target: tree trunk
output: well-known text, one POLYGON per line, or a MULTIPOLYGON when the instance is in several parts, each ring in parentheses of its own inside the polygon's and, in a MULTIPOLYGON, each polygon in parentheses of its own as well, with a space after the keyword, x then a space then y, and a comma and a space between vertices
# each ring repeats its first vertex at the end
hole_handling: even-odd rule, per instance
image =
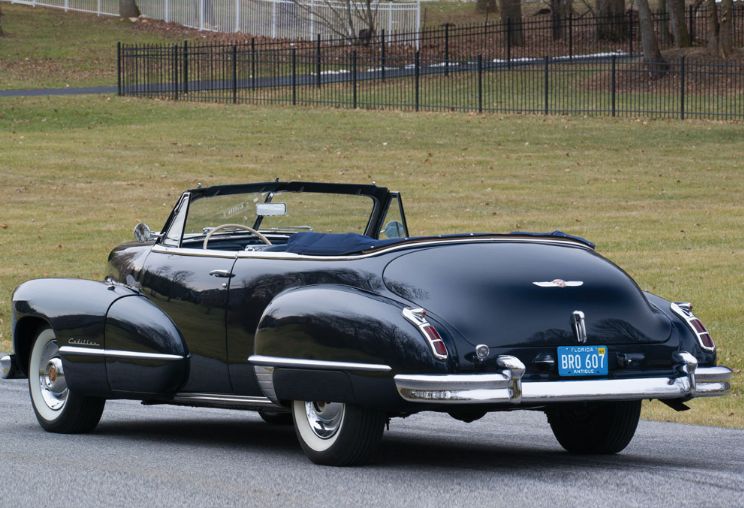
POLYGON ((627 22, 625 12, 625 4, 624 0, 596 0, 597 26, 597 40, 604 41, 621 41, 625 39, 627 35, 627 22))
POLYGON ((685 0, 667 0, 667 6, 670 17, 671 27, 675 45, 677 48, 688 47, 691 45, 690 37, 685 17, 685 0))
POLYGON ((553 40, 558 40, 563 38, 568 17, 572 14, 572 0, 550 0, 552 35, 553 40))
POLYGON ((653 24, 653 20, 649 5, 647 0, 636 0, 636 4, 638 8, 639 20, 639 26, 644 59, 650 78, 658 78, 664 76, 668 69, 668 64, 661 55, 653 24))
POLYGON ((139 17, 141 13, 137 5, 136 0, 119 0, 119 16, 123 18, 134 18, 139 17))
POLYGON ((662 46, 666 47, 670 46, 672 39, 672 35, 670 29, 670 17, 666 2, 662 0, 659 3, 658 17, 659 21, 659 33, 658 38, 662 46))
POLYGON ((704 4, 705 6, 707 17, 706 23, 707 47, 713 53, 718 53, 719 29, 716 0, 705 0, 704 4))
POLYGON ((2 11, 2 7, 0 5, 0 36, 4 36, 4 32, 2 28, 2 19, 3 15, 2 11))
POLYGON ((722 0, 721 4, 719 42, 719 53, 723 58, 727 58, 733 53, 733 13, 734 9, 733 0, 722 0))
POLYGON ((499 6, 502 25, 506 31, 508 25, 511 31, 507 36, 510 37, 511 44, 515 46, 520 46, 524 45, 524 37, 522 25, 522 9, 520 0, 499 0, 499 6))

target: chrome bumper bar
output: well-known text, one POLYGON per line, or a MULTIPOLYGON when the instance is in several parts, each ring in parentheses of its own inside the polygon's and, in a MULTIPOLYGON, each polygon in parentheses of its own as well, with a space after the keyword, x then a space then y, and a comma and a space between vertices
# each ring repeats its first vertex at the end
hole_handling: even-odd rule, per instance
POLYGON ((2 355, 0 358, 0 378, 5 379, 17 379, 25 377, 17 366, 16 362, 15 355, 2 355))
POLYGON ((504 368, 501 372, 485 374, 440 375, 396 375, 394 378, 398 392, 403 399, 410 402, 449 404, 488 404, 495 403, 518 404, 537 404, 558 402, 630 400, 651 399, 688 399, 694 397, 717 396, 726 394, 729 390, 732 371, 725 367, 708 367, 698 368, 696 359, 688 353, 680 353, 677 357, 678 377, 656 377, 621 379, 606 379, 523 382, 524 366, 516 357, 504 356, 498 357, 498 364, 504 368))

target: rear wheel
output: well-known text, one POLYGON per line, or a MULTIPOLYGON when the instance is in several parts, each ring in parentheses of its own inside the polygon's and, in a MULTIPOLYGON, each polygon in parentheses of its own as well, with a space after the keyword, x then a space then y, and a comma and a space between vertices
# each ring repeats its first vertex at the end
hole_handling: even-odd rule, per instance
POLYGON ((30 357, 28 374, 29 389, 33 407, 38 421, 46 431, 58 433, 83 433, 91 431, 96 427, 101 417, 106 400, 82 396, 68 389, 54 331, 49 328, 44 328, 37 335, 33 344, 30 357))
POLYGON ((619 402, 605 402, 572 404, 553 407, 546 409, 548 421, 556 438, 563 448, 571 453, 584 454, 614 454, 623 450, 631 441, 635 433, 640 416, 641 408, 641 401, 621 401, 619 402))
POLYGON ((378 448, 382 436, 386 418, 384 413, 342 403, 293 401, 292 412, 296 434, 305 453, 312 462, 323 465, 342 466, 360 465, 369 462, 378 448))

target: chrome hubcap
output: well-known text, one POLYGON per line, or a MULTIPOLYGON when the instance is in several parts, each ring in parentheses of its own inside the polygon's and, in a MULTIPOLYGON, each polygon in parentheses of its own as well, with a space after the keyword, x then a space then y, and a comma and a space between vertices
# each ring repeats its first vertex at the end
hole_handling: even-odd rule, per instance
POLYGON ((322 439, 329 439, 336 435, 341 427, 344 415, 344 403, 314 402, 306 402, 305 405, 307 418, 310 428, 316 436, 322 439))
POLYGON ((57 345, 53 342, 49 342, 43 350, 39 364, 39 382, 42 397, 46 405, 51 409, 56 411, 62 409, 66 401, 69 392, 66 382, 64 372, 57 345))

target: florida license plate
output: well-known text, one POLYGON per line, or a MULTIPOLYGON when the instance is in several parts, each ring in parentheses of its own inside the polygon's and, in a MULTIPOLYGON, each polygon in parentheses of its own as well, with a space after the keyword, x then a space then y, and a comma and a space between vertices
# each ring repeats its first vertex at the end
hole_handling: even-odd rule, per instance
POLYGON ((599 376, 608 374, 608 348, 605 346, 564 346, 557 348, 559 372, 560 376, 599 376))

